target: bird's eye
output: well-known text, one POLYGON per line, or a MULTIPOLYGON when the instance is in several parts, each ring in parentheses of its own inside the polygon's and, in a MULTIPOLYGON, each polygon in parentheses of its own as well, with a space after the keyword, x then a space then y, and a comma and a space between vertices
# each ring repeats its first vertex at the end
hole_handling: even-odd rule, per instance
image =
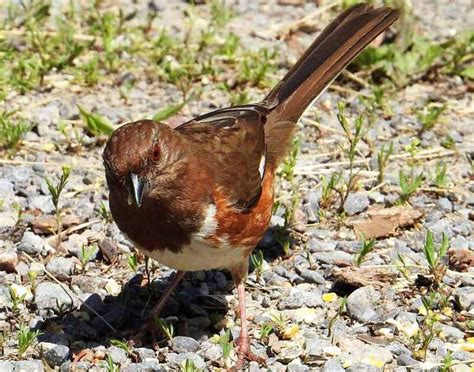
POLYGON ((155 145, 153 149, 152 156, 153 160, 156 161, 160 160, 161 154, 160 148, 159 145, 155 145))

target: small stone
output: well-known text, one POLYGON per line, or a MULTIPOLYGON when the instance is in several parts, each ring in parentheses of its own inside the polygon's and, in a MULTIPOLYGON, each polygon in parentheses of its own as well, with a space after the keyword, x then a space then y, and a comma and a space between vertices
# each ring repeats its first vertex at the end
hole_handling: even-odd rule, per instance
MULTIPOLYGON (((5 307, 10 308, 12 304, 12 301, 9 287, 5 285, 0 285, 0 309, 4 308, 5 307)), ((1 368, 0 370, 1 372, 1 368)))
POLYGON ((97 292, 105 287, 107 283, 107 280, 98 276, 75 275, 71 279, 71 286, 77 286, 83 293, 90 292, 92 293, 97 292))
POLYGON ((296 359, 292 361, 287 365, 287 372, 305 372, 310 371, 309 367, 305 365, 301 364, 300 360, 298 359, 296 359))
POLYGON ((14 370, 14 366, 15 366, 13 362, 9 361, 4 361, 0 360, 0 371, 5 372, 13 372, 14 370))
POLYGON ((456 302, 462 310, 467 310, 467 311, 474 307, 474 290, 470 287, 459 287, 454 290, 454 297, 456 301, 456 302))
POLYGON ((17 372, 43 372, 44 370, 43 364, 41 360, 26 360, 22 361, 16 361, 14 371, 17 372))
POLYGON ((56 257, 47 262, 46 269, 58 279, 63 281, 68 279, 74 272, 75 266, 75 262, 73 258, 56 257))
POLYGON ((121 369, 122 372, 164 372, 168 370, 165 368, 161 368, 158 359, 153 359, 155 360, 150 360, 146 362, 137 363, 133 363, 121 369))
POLYGON ((365 193, 356 193, 352 194, 349 194, 349 195, 344 204, 344 211, 349 215, 354 215, 363 211, 369 207, 370 203, 369 199, 365 193))
POLYGON ((24 234, 20 242, 17 247, 18 251, 24 252, 28 254, 33 256, 40 255, 44 247, 44 241, 41 237, 36 235, 32 232, 27 231, 24 234))
POLYGON ((116 346, 110 346, 107 350, 107 354, 112 358, 113 362, 121 365, 127 362, 127 355, 124 349, 121 348, 116 346))
POLYGON ((56 283, 47 282, 43 282, 38 285, 36 289, 34 302, 39 310, 52 309, 56 312, 58 312, 64 307, 72 306, 73 302, 71 298, 60 285, 56 283))
POLYGON ((10 294, 15 297, 19 299, 23 299, 20 301, 25 301, 30 302, 33 298, 33 296, 30 288, 14 283, 13 282, 10 286, 10 294))
POLYGON ((321 372, 344 372, 345 370, 342 366, 341 362, 337 359, 333 358, 326 361, 321 370, 321 372))
POLYGON ((18 263, 18 258, 16 253, 12 251, 2 251, 4 252, 0 252, 0 271, 4 271, 8 273, 13 273, 16 271, 16 267, 18 263))
POLYGON ((453 210, 453 205, 451 201, 447 198, 441 198, 437 201, 436 205, 437 209, 442 211, 444 212, 451 213, 453 210))
POLYGON ((182 336, 177 336, 172 339, 173 350, 179 353, 180 352, 196 352, 199 348, 199 343, 194 339, 190 337, 182 336))
POLYGON ((441 331, 440 337, 441 339, 449 342, 456 343, 464 339, 464 332, 463 332, 457 328, 441 323, 438 325, 441 331))
POLYGON ((319 252, 312 255, 315 260, 326 264, 333 265, 351 265, 353 261, 352 255, 343 251, 335 251, 331 252, 319 252))
POLYGON ((349 372, 382 372, 382 369, 369 364, 362 363, 358 363, 349 367, 346 371, 349 372))
POLYGON ((37 346, 42 350, 44 358, 50 367, 54 367, 59 366, 69 359, 70 352, 70 348, 64 345, 57 345, 52 343, 46 342, 42 342, 37 346))
POLYGON ((185 352, 187 353, 173 354, 169 354, 169 363, 173 366, 178 368, 182 366, 182 364, 186 362, 186 360, 191 360, 194 364, 195 367, 199 369, 205 369, 206 367, 205 361, 204 361, 202 357, 197 354, 189 352, 185 352))
POLYGON ((305 348, 305 362, 313 362, 319 360, 324 357, 323 353, 323 349, 331 345, 329 341, 326 340, 319 337, 312 337, 306 339, 305 348))
POLYGON ((308 269, 304 269, 299 272, 299 274, 306 282, 311 283, 322 285, 326 282, 323 276, 316 271, 308 269))
POLYGON ((216 361, 222 358, 223 356, 222 351, 222 347, 219 345, 212 345, 204 351, 204 356, 206 360, 212 361, 216 361))
POLYGON ((381 297, 379 292, 374 287, 370 286, 366 286, 357 289, 348 296, 347 301, 347 309, 350 316, 361 322, 367 322, 376 320, 379 317, 375 309, 377 304, 381 297))
POLYGON ((50 195, 36 195, 28 198, 28 205, 29 209, 34 210, 36 209, 41 211, 44 214, 51 214, 54 210, 54 206, 50 195))
POLYGON ((107 282, 106 286, 105 284, 105 289, 107 292, 108 293, 113 296, 116 296, 121 293, 122 287, 113 279, 109 279, 107 282))
POLYGON ((148 360, 154 360, 156 357, 155 352, 151 349, 150 349, 142 347, 134 349, 138 357, 138 361, 141 362, 145 362, 148 360))
POLYGON ((34 262, 30 264, 29 271, 33 273, 34 273, 38 276, 40 276, 44 274, 45 267, 43 263, 38 262, 34 262))

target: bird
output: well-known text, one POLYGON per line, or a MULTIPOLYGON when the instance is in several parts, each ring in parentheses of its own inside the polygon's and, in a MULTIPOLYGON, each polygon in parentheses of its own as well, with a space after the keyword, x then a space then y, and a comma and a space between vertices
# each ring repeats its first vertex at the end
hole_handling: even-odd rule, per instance
POLYGON ((218 109, 197 117, 173 128, 164 123, 142 120, 126 124, 116 129, 107 142, 103 152, 103 159, 109 194, 110 210, 115 222, 127 238, 148 257, 177 271, 143 326, 143 333, 149 328, 186 272, 216 269, 229 269, 237 290, 240 314, 240 337, 235 341, 237 348, 236 369, 242 368, 246 360, 265 361, 251 352, 245 304, 245 283, 249 266, 249 256, 263 236, 269 225, 274 197, 273 187, 278 166, 290 152, 298 121, 307 108, 360 52, 398 18, 400 12, 388 7, 375 8, 365 4, 357 4, 340 13, 318 36, 296 63, 261 102, 218 109))

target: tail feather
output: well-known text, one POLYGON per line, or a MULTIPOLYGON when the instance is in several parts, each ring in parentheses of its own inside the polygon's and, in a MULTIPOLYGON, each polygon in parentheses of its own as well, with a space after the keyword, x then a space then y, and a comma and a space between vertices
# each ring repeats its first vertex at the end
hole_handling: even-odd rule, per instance
POLYGON ((279 162, 286 154, 295 124, 307 108, 324 90, 335 78, 368 44, 391 25, 398 17, 398 11, 385 7, 375 9, 371 6, 359 3, 342 13, 326 27, 298 61, 268 95, 264 101, 268 106, 273 108, 267 120, 267 146, 275 162, 279 162))

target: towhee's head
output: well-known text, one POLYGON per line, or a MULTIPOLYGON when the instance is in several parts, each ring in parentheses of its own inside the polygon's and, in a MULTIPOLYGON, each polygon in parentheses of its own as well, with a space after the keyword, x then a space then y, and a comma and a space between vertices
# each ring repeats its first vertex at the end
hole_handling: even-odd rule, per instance
POLYGON ((166 193, 176 179, 183 157, 181 156, 180 145, 176 135, 168 126, 148 120, 143 120, 124 125, 116 130, 108 141, 103 153, 104 164, 106 172, 107 182, 111 191, 115 191, 128 194, 128 204, 133 204, 137 207, 141 206, 144 198, 154 191, 166 193))

